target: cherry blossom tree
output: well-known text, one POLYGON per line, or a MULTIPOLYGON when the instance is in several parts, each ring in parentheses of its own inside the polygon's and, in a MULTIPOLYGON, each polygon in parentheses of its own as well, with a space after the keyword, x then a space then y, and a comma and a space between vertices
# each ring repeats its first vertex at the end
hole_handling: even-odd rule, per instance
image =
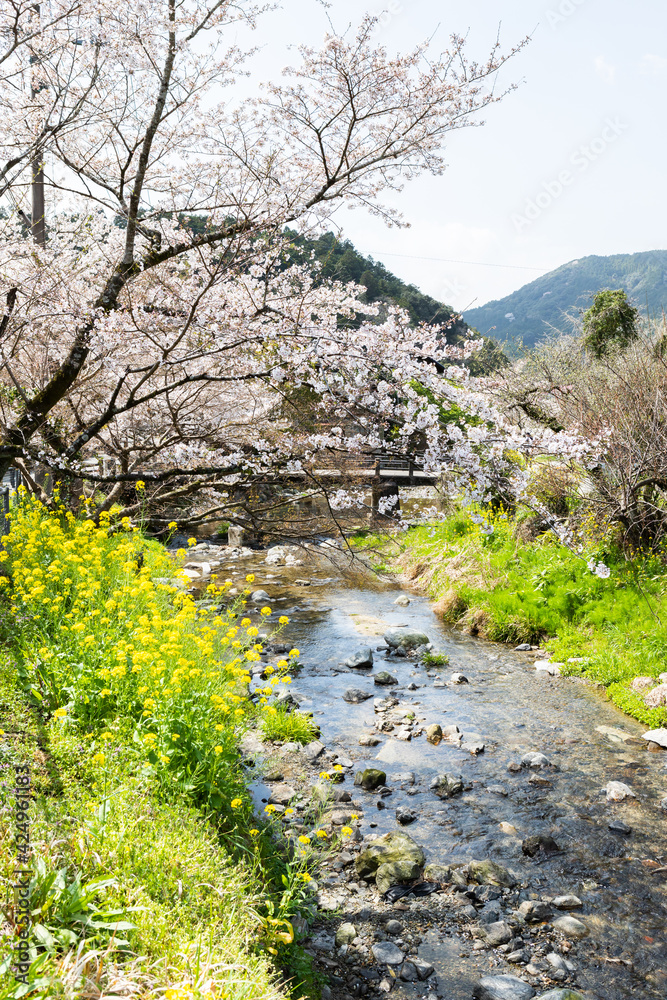
POLYGON ((0 470, 37 463, 62 479, 87 479, 104 498, 103 508, 119 503, 128 515, 150 506, 159 525, 179 506, 195 509, 194 519, 225 518, 242 522, 247 510, 238 489, 269 489, 258 509, 277 507, 269 488, 298 475, 306 495, 325 495, 331 513, 355 503, 354 491, 329 489, 318 468, 366 461, 379 449, 421 461, 435 475, 452 468, 482 494, 496 470, 506 475, 505 450, 536 446, 536 440, 495 413, 460 363, 475 345, 448 347, 440 327, 413 330, 399 309, 380 325, 359 298, 364 289, 319 281, 316 269, 292 263, 285 228, 317 232, 339 205, 361 206, 395 226, 403 220, 383 199, 409 179, 444 171, 444 143, 451 132, 481 123, 479 114, 506 94, 495 87, 498 71, 519 47, 503 53, 497 43, 482 64, 467 58, 464 39, 453 35, 448 51, 436 57, 426 44, 394 57, 374 41, 375 18, 366 16, 355 36, 328 35, 321 50, 301 47, 297 64, 251 100, 238 99, 234 84, 251 54, 226 43, 235 25, 257 26, 266 7, 251 0, 55 0, 39 5, 13 0, 0 6, 3 76, 0 86, 0 189, 6 209, 0 222, 0 470), (26 201, 37 163, 47 190, 46 238, 36 240, 26 201), (467 419, 448 419, 449 411, 469 414, 467 419))

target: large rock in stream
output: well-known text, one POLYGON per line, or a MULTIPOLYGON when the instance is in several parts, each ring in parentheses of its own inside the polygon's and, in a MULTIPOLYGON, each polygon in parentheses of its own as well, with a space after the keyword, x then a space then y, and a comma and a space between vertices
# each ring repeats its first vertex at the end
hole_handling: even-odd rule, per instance
POLYGON ((425 860, 425 855, 423 850, 410 835, 403 831, 391 831, 372 842, 358 857, 354 865, 359 877, 366 878, 375 875, 377 887, 382 894, 392 885, 413 880, 420 876, 425 860))
POLYGON ((474 860, 469 863, 468 868, 470 878, 481 885, 493 885, 506 888, 513 888, 517 883, 517 879, 503 866, 491 860, 474 861, 474 860))
POLYGON ((535 995, 535 991, 531 985, 511 975, 484 977, 475 987, 473 991, 473 1000, 531 1000, 535 995))
POLYGON ((430 783, 430 787, 440 799, 446 799, 463 792, 463 780, 461 775, 453 775, 446 772, 435 777, 430 783))
POLYGON ((384 640, 391 648, 415 649, 419 646, 424 645, 428 645, 430 641, 428 636, 418 630, 407 628, 390 628, 384 635, 384 640))
POLYGON ((363 772, 358 772, 355 776, 354 784, 361 787, 367 791, 372 791, 386 784, 386 772, 375 768, 366 768, 363 772))
POLYGON ((587 1000, 582 993, 568 988, 556 988, 544 994, 540 994, 535 1000, 587 1000))

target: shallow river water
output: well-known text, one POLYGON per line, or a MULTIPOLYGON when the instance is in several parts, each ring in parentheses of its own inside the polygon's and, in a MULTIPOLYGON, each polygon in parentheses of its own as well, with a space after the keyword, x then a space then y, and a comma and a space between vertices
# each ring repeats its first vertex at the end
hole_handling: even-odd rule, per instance
MULTIPOLYGON (((226 564, 218 573, 240 581, 248 571, 256 574, 253 587, 267 590, 274 612, 290 616, 284 640, 300 649, 303 667, 291 686, 303 709, 313 712, 326 748, 352 758, 355 771, 372 765, 385 771, 393 794, 378 809, 377 794, 365 793, 361 835, 396 830, 396 807, 406 806, 418 812, 418 820, 405 829, 426 849, 428 861, 448 863, 488 858, 506 865, 539 898, 575 893, 584 907, 572 914, 586 921, 591 936, 571 946, 576 972, 564 985, 575 986, 593 1000, 622 1000, 627 997, 667 997, 667 817, 658 806, 667 793, 667 753, 650 753, 640 735, 646 730, 580 681, 535 672, 532 656, 478 640, 443 626, 426 599, 411 594, 407 608, 393 604, 401 592, 395 584, 369 575, 348 575, 323 558, 290 568, 266 565, 262 552, 226 564), (406 742, 384 732, 378 747, 360 747, 359 736, 373 727, 373 700, 348 705, 341 697, 350 686, 365 689, 377 697, 391 693, 427 724, 457 724, 460 730, 481 737, 486 749, 476 756, 445 741, 433 747, 422 734, 406 742), (426 668, 415 659, 399 658, 377 649, 388 626, 419 628, 450 660, 448 667, 426 668), (464 776, 464 794, 442 802, 428 787, 432 778, 444 771, 464 776), (544 752, 555 767, 541 773, 548 783, 530 784, 531 770, 508 771, 528 751, 544 752), (522 854, 522 840, 540 833, 555 839, 561 852, 537 860, 522 854), (374 670, 350 670, 341 665, 346 657, 366 644, 374 650, 374 670), (601 789, 612 779, 630 785, 637 798, 611 804, 601 789), (373 675, 384 668, 398 679, 397 687, 374 686, 373 675), (450 684, 454 671, 464 673, 470 683, 450 684), (619 834, 608 827, 619 820, 632 831, 619 834), (414 786, 392 776, 413 772, 414 786)), ((425 984, 396 984, 391 995, 468 1000, 480 975, 522 974, 523 969, 494 962, 492 974, 487 951, 473 952, 470 942, 433 921, 418 950, 437 970, 425 984)), ((257 786, 258 800, 266 786, 257 786)))

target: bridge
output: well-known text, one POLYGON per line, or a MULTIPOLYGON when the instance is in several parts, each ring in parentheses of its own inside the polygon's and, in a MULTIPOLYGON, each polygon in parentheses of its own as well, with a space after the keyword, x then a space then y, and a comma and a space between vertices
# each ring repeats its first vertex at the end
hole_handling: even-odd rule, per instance
POLYGON ((322 480, 349 479, 361 484, 366 483, 371 484, 379 480, 392 480, 402 487, 411 487, 436 484, 439 478, 432 473, 426 473, 418 461, 396 458, 382 453, 381 455, 365 456, 354 459, 347 457, 337 465, 332 463, 326 466, 314 467, 308 472, 282 472, 279 477, 295 481, 303 481, 311 475, 322 480))

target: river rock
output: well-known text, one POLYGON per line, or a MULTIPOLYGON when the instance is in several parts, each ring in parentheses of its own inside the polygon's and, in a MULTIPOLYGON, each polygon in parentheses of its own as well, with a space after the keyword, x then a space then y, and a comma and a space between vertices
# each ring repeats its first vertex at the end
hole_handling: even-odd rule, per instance
POLYGON ((449 740, 458 740, 461 736, 459 728, 456 724, 449 724, 442 727, 442 731, 443 737, 449 740))
POLYGON ((258 589, 251 593, 250 598, 251 602, 258 604, 265 604, 272 599, 266 591, 262 589, 258 589))
POLYGON ((315 740, 301 748, 302 755, 311 763, 312 763, 324 752, 325 748, 324 744, 317 740, 315 740))
POLYGON ((614 820, 608 824, 608 828, 612 833, 616 833, 625 836, 630 836, 632 833, 632 828, 626 824, 619 820, 614 820))
POLYGON ((667 813, 667 797, 664 797, 659 804, 659 808, 663 813, 667 813))
POLYGON ((359 737, 358 742, 360 746, 371 747, 375 747, 381 743, 381 739, 377 736, 370 734, 365 734, 359 737))
POLYGON ((531 1000, 535 995, 535 990, 527 983, 511 975, 500 975, 502 976, 483 977, 473 990, 473 1000, 531 1000))
POLYGON ((441 742, 443 735, 441 725, 435 723, 428 726, 426 730, 426 735, 427 741, 435 745, 439 744, 441 742))
POLYGON ((345 691, 343 695, 343 700, 352 704, 357 704, 365 701, 372 697, 371 693, 358 688, 350 688, 345 691))
POLYGON ((400 595, 393 603, 397 606, 402 607, 406 607, 410 605, 410 599, 405 595, 400 595))
POLYGON ((636 798, 635 794, 629 786, 623 782, 617 781, 609 781, 603 789, 609 802, 615 802, 622 801, 628 798, 636 798))
POLYGON ((432 881, 444 884, 450 883, 452 879, 452 868, 448 865, 437 863, 429 863, 424 870, 424 878, 428 881, 432 881))
POLYGON ((269 804, 273 804, 287 806, 289 803, 296 795, 296 790, 286 783, 279 783, 272 788, 269 800, 269 804))
POLYGON ((585 937, 589 934, 589 929, 583 922, 572 916, 566 915, 553 920, 553 927, 567 937, 578 939, 585 937))
POLYGON ((647 741, 657 744, 662 748, 667 749, 667 729, 662 728, 660 729, 654 730, 644 733, 642 738, 647 741))
POLYGON ((389 686, 398 684, 398 679, 387 671, 384 670, 377 673, 374 677, 374 684, 382 686, 389 686))
POLYGON ((667 705, 667 684, 662 683, 646 693, 643 700, 647 707, 654 708, 667 705))
POLYGON ((564 989, 557 989, 551 990, 547 993, 535 998, 535 1000, 587 1000, 580 992, 566 988, 564 989))
POLYGON ((410 962, 416 970, 417 974, 419 980, 423 981, 429 978, 434 973, 434 966, 430 963, 418 957, 411 957, 410 962))
POLYGON ((381 864, 378 868, 376 874, 376 883, 378 891, 383 894, 393 885, 409 882, 419 878, 421 871, 421 865, 407 858, 400 859, 402 860, 381 864))
POLYGON ((401 965, 405 957, 405 953, 396 945, 390 942, 382 941, 372 945, 371 949, 373 956, 378 963, 389 965, 401 965))
POLYGON ((373 768, 368 768, 361 772, 357 772, 354 782, 355 786, 359 786, 368 791, 372 791, 381 786, 386 785, 386 772, 373 768))
POLYGON ((402 830, 396 830, 388 833, 371 842, 359 855, 355 863, 356 871, 360 877, 366 878, 376 873, 380 866, 395 863, 408 863, 414 865, 419 872, 425 861, 425 855, 423 850, 408 833, 402 830))
POLYGON ((469 875, 473 880, 481 885, 490 885, 511 888, 517 884, 517 879, 503 866, 491 860, 474 861, 474 860, 469 863, 468 867, 469 875))
POLYGON ((448 773, 441 773, 430 782, 430 787, 440 799, 445 799, 450 798, 463 792, 463 780, 461 775, 456 776, 448 773))
POLYGON ((450 678, 450 683, 457 685, 464 684, 468 684, 469 682, 468 678, 462 673, 458 672, 453 672, 450 678))
POLYGON ((633 679, 630 684, 630 689, 636 693, 640 693, 655 686, 656 683, 654 678, 646 676, 638 676, 633 679))
POLYGON ((552 901, 552 905, 558 909, 563 910, 570 910, 582 907, 583 903, 575 894, 566 894, 555 897, 552 901))
POLYGON ((421 645, 427 644, 431 641, 425 634, 414 629, 406 628, 390 628, 384 635, 384 641, 392 648, 414 649, 421 645))
POLYGON ((543 673, 552 676, 559 676, 561 672, 561 668, 565 665, 562 663, 557 663, 547 660, 535 660, 535 669, 537 673, 543 673))
POLYGON ((331 823, 335 826, 347 826, 351 821, 351 813, 349 809, 335 809, 331 814, 331 823))
POLYGON ((551 763, 550 761, 543 753, 533 751, 525 754, 521 760, 521 766, 525 768, 538 769, 549 767, 551 763))
POLYGON ((335 942, 338 947, 349 944, 357 937, 357 931, 354 925, 349 922, 344 922, 337 930, 335 938, 335 942))
POLYGON ((483 931, 486 943, 491 947, 496 947, 510 942, 513 936, 513 931, 509 924, 505 921, 498 921, 483 925, 483 931))
POLYGON ((537 773, 534 773, 529 776, 528 782, 531 786, 536 787, 552 787, 552 782, 547 778, 537 773))
POLYGON ((527 643, 523 643, 514 648, 515 651, 523 652, 527 652, 531 651, 531 644, 527 643))
POLYGON ((530 857, 534 857, 540 854, 548 854, 560 852, 560 848, 553 838, 547 835, 535 835, 527 838, 522 842, 522 853, 530 857))
POLYGON ((402 825, 408 825, 416 821, 418 817, 416 812, 413 810, 403 806, 399 806, 396 810, 396 818, 398 823, 402 825))
POLYGON ((525 900, 519 907, 518 912, 528 924, 539 923, 549 920, 552 916, 552 912, 551 908, 548 904, 538 900, 525 900))
POLYGON ((360 669, 371 668, 373 665, 373 654, 370 647, 362 647, 350 656, 344 661, 344 665, 351 669, 360 669))

